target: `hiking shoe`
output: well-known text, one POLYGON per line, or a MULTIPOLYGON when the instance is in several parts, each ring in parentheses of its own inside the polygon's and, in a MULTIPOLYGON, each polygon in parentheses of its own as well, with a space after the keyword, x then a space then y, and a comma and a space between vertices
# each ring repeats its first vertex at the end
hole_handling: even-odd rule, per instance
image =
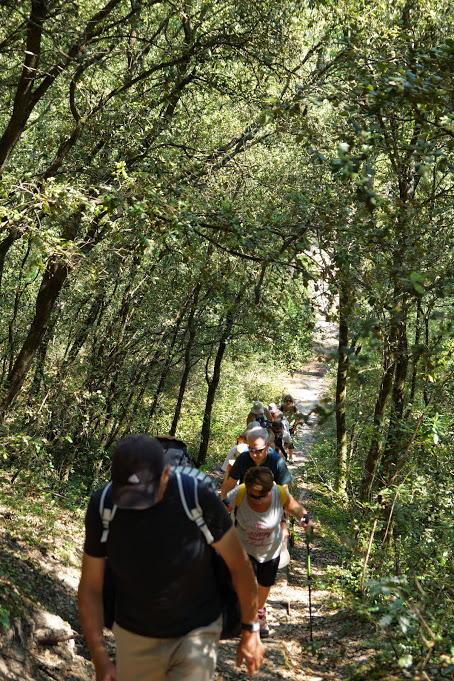
POLYGON ((266 608, 263 608, 258 610, 258 618, 260 626, 260 637, 263 638, 267 638, 269 635, 269 629, 267 624, 266 615, 266 608))

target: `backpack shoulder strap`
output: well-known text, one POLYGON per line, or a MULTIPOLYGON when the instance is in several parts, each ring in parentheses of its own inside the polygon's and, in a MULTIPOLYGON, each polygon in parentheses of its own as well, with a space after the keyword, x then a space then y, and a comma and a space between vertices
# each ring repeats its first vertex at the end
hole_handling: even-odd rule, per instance
POLYGON ((175 473, 177 479, 181 502, 188 518, 196 523, 206 540, 208 545, 214 543, 214 538, 204 519, 203 513, 198 500, 197 484, 197 478, 183 474, 177 470, 175 473))
POLYGON ((239 485, 239 486, 235 502, 235 507, 238 508, 241 504, 245 496, 246 490, 246 485, 243 483, 239 485))
POLYGON ((216 493, 216 489, 213 481, 211 477, 206 473, 190 465, 172 465, 171 470, 176 473, 179 473, 185 475, 200 481, 207 485, 211 490, 216 493))
POLYGON ((288 493, 285 487, 282 486, 275 483, 278 489, 279 489, 282 506, 284 506, 288 499, 288 493))
POLYGON ((111 486, 111 481, 104 488, 102 492, 99 504, 99 512, 103 528, 101 539, 101 543, 106 543, 109 534, 110 524, 116 514, 117 507, 113 502, 111 486))

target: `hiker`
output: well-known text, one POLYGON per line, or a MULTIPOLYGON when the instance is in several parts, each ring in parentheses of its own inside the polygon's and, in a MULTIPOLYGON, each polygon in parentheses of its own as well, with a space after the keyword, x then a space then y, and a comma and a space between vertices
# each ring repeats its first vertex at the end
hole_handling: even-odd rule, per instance
POLYGON ((221 494, 221 498, 225 497, 229 491, 235 487, 238 480, 241 484, 244 479, 245 472, 250 468, 257 466, 265 466, 271 469, 276 483, 287 487, 292 480, 292 476, 286 465, 285 460, 279 454, 269 447, 270 436, 268 430, 264 428, 250 430, 247 436, 248 451, 241 453, 236 459, 229 473, 221 494))
POLYGON ((246 429, 241 433, 237 439, 237 444, 232 447, 229 451, 221 467, 222 471, 226 472, 230 470, 229 466, 233 465, 232 460, 236 459, 239 453, 247 450, 246 437, 249 431, 255 428, 259 428, 261 427, 258 421, 253 421, 248 424, 246 429))
POLYGON ((247 417, 247 424, 253 421, 258 421, 262 427, 266 427, 272 420, 271 416, 268 410, 263 405, 260 401, 255 401, 247 417))
POLYGON ((248 450, 248 447, 246 443, 246 437, 249 431, 262 426, 256 421, 251 421, 248 425, 238 438, 236 445, 230 449, 220 469, 225 472, 221 488, 221 499, 222 497, 222 490, 227 479, 231 468, 236 460, 237 456, 243 452, 248 450))
MULTIPOLYGON (((288 490, 288 486, 294 478, 288 469, 284 458, 269 446, 270 435, 268 429, 264 428, 262 429, 253 429, 247 436, 248 451, 240 454, 231 468, 225 481, 221 489, 221 497, 222 501, 227 495, 238 483, 243 483, 245 474, 247 470, 256 466, 264 466, 270 468, 276 483, 283 486, 288 490)), ((281 519, 281 529, 285 541, 289 536, 287 521, 284 512, 281 519)))
POLYGON ((285 488, 275 484, 271 470, 263 465, 248 469, 244 477, 244 484, 230 491, 225 502, 229 512, 234 511, 236 528, 241 542, 250 559, 257 577, 258 585, 258 616, 260 624, 260 635, 263 639, 269 636, 269 630, 266 618, 266 603, 271 588, 275 583, 283 542, 281 526, 282 510, 295 516, 302 524, 306 531, 312 523, 305 508, 301 506, 285 488))
POLYGON ((287 430, 285 430, 281 419, 277 419, 273 421, 269 430, 270 434, 270 446, 281 455, 283 456, 286 461, 292 462, 293 460, 294 447, 292 438, 287 430))
POLYGON ((289 432, 290 428, 288 421, 284 416, 283 412, 279 409, 275 403, 270 403, 268 406, 268 410, 271 416, 271 421, 273 422, 278 419, 282 420, 283 425, 285 430, 289 432))
POLYGON ((283 416, 288 420, 290 428, 289 429, 290 435, 295 434, 298 422, 296 415, 300 413, 298 407, 294 404, 294 400, 290 394, 284 395, 284 401, 280 408, 283 413, 283 416))
MULTIPOLYGON (((166 465, 163 448, 158 440, 147 435, 128 435, 117 443, 112 459, 112 496, 117 508, 114 518, 110 520, 107 542, 103 544, 103 525, 99 512, 102 489, 92 494, 87 510, 85 524, 86 530, 81 578, 78 593, 80 619, 95 667, 97 681, 209 681, 214 674, 221 623, 219 598, 213 568, 213 553, 200 529, 184 510, 179 488, 180 477, 166 465), (116 642, 116 666, 109 660, 103 637, 103 583, 107 557, 114 576, 116 592, 114 633, 116 642)), ((259 638, 257 586, 251 565, 219 498, 205 483, 194 480, 205 523, 214 538, 213 546, 223 558, 229 570, 241 607, 241 634, 235 663, 239 666, 245 661, 249 675, 258 669, 264 656, 264 649, 259 638)))

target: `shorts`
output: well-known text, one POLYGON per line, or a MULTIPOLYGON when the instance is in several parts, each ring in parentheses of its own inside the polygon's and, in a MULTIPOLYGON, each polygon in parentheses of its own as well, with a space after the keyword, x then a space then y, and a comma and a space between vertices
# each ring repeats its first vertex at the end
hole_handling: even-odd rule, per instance
POLYGON ((211 681, 215 671, 219 641, 223 618, 219 618, 208 626, 198 628, 181 637, 163 639, 141 636, 125 630, 114 623, 113 631, 115 636, 117 652, 117 667, 119 678, 123 681, 211 681))
POLYGON ((249 555, 249 558, 251 562, 259 585, 265 587, 269 587, 274 586, 279 565, 280 555, 268 561, 262 562, 258 562, 253 556, 249 555))

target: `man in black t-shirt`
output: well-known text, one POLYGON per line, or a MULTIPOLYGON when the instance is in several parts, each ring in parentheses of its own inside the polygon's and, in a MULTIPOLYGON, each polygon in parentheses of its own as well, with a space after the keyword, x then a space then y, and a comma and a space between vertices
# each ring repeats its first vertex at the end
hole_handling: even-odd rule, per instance
MULTIPOLYGON (((165 463, 162 447, 157 440, 146 435, 129 435, 118 443, 112 459, 112 497, 118 508, 110 524, 107 543, 101 541, 103 528, 99 512, 101 489, 92 495, 86 514, 86 534, 81 578, 78 597, 81 622, 96 670, 97 681, 150 681, 165 679, 169 681, 210 681, 214 672, 220 628, 220 605, 212 564, 212 551, 196 523, 188 518, 182 505, 176 478, 165 463), (103 637, 102 588, 107 555, 114 575, 116 590, 114 631, 117 647, 116 668, 108 658, 103 637)), ((257 628, 257 586, 248 560, 224 507, 214 492, 198 480, 198 499, 206 523, 214 538, 213 546, 225 560, 240 601, 243 625, 237 656, 238 666, 244 659, 250 674, 260 666, 264 654, 257 628)))
POLYGON ((271 469, 273 473, 274 481, 278 484, 285 486, 287 489, 293 478, 287 467, 284 459, 269 446, 270 435, 267 429, 256 428, 249 432, 246 437, 248 447, 248 451, 242 453, 236 458, 235 462, 229 472, 228 478, 224 481, 221 491, 221 498, 224 499, 228 493, 235 487, 239 481, 240 485, 243 481, 245 473, 248 469, 257 466, 265 466, 271 469))

